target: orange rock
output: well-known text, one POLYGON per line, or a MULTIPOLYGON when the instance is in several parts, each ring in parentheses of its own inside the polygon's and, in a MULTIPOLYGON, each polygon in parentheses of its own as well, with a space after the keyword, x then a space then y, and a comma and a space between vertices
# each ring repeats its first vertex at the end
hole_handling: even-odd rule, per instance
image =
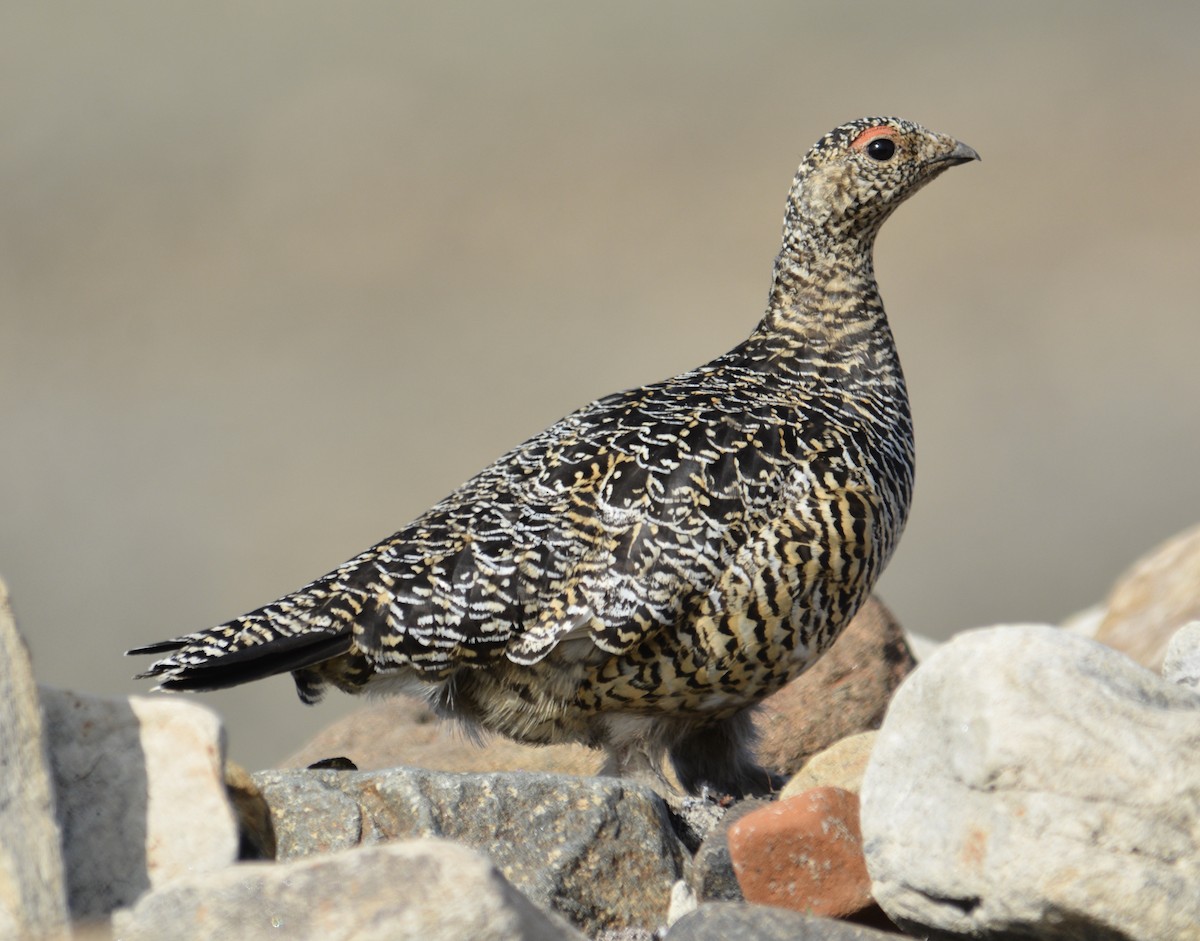
POLYGON ((1167 647, 1173 634, 1187 623, 1200 617, 1200 525, 1176 535, 1141 559, 1117 581, 1108 599, 1106 612, 1094 636, 1095 640, 1117 649, 1147 668, 1157 672, 1161 669, 1167 647))
POLYGON ((817 787, 748 814, 729 827, 728 844, 735 873, 747 901, 783 907, 823 916, 840 917, 858 912, 871 904, 870 883, 862 850, 858 796, 836 787, 817 787))

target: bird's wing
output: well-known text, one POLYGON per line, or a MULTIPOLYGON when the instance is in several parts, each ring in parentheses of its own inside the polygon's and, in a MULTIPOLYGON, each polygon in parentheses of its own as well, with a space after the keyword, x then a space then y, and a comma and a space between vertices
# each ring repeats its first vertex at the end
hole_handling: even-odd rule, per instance
POLYGON ((142 675, 164 677, 164 687, 208 688, 300 668, 349 652, 366 658, 375 668, 411 667, 432 677, 500 655, 521 663, 535 663, 567 637, 587 637, 601 650, 618 654, 675 621, 713 586, 740 543, 769 517, 778 492, 780 437, 796 419, 795 409, 697 395, 695 386, 712 386, 712 376, 697 371, 664 383, 606 397, 567 417, 504 456, 397 533, 300 590, 223 625, 138 651, 170 653, 142 675), (239 667, 228 682, 221 663, 239 667))
POLYGON ((587 637, 601 650, 617 654, 676 621, 716 583, 738 544, 770 515, 778 489, 779 426, 794 422, 795 412, 741 404, 735 416, 714 400, 699 401, 675 382, 606 398, 564 420, 504 458, 375 550, 359 571, 380 599, 382 617, 359 617, 354 624, 355 643, 379 667, 410 665, 435 671, 501 654, 518 663, 535 663, 566 638, 587 637))

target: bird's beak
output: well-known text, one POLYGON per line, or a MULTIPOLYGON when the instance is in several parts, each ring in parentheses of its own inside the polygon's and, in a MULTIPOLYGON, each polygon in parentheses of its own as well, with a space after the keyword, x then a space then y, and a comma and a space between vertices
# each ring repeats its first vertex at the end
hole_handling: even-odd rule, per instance
POLYGON ((962 142, 956 140, 954 149, 946 154, 935 159, 936 162, 948 162, 952 165, 956 165, 981 159, 979 155, 974 149, 962 142))

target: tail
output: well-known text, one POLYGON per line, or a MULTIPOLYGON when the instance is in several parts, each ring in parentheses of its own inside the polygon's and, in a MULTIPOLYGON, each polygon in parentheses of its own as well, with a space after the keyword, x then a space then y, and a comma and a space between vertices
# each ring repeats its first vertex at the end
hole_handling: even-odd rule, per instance
POLYGON ((243 640, 246 632, 241 619, 215 629, 128 650, 126 655, 151 655, 167 653, 171 655, 155 662, 145 671, 136 675, 136 679, 160 678, 155 689, 185 691, 210 691, 227 688, 274 675, 300 670, 349 653, 352 635, 348 629, 335 633, 321 631, 298 634, 278 634, 264 638, 263 625, 256 625, 255 640, 248 644, 243 640))

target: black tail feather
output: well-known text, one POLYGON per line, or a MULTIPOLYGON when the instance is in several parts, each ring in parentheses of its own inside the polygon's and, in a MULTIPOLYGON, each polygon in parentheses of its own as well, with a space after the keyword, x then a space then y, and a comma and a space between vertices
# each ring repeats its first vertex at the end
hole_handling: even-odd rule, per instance
POLYGON ((182 649, 190 642, 188 638, 175 638, 130 649, 125 652, 125 656, 154 655, 171 652, 182 649))
POLYGON ((191 645, 202 646, 203 642, 192 639, 168 641, 132 650, 131 654, 185 650, 185 656, 169 658, 156 664, 136 678, 160 678, 159 688, 168 690, 209 691, 232 687, 263 678, 308 667, 346 654, 351 648, 351 632, 346 630, 338 633, 312 632, 278 637, 267 643, 251 645, 199 662, 187 663, 186 648, 191 645))

